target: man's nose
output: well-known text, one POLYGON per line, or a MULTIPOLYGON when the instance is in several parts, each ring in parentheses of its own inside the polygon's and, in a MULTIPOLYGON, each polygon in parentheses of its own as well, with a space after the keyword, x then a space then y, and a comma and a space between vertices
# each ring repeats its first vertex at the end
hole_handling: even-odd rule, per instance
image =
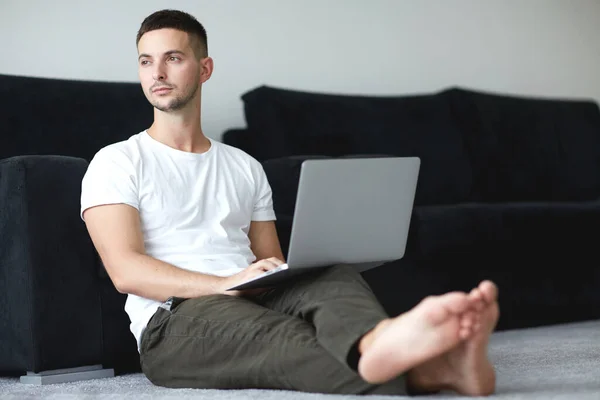
POLYGON ((153 73, 153 79, 156 81, 162 81, 166 80, 166 73, 163 66, 159 64, 155 66, 153 73))

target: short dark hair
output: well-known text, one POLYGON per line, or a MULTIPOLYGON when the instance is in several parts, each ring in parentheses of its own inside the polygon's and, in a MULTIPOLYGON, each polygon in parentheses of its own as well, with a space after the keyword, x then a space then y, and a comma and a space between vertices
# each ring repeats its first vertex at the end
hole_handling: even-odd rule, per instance
POLYGON ((138 31, 136 39, 136 45, 138 45, 141 38, 144 34, 150 31, 166 28, 170 28, 179 30, 188 33, 190 39, 190 43, 197 59, 203 58, 208 56, 208 48, 206 31, 202 24, 194 17, 187 13, 177 10, 167 9, 155 12, 144 19, 138 31))

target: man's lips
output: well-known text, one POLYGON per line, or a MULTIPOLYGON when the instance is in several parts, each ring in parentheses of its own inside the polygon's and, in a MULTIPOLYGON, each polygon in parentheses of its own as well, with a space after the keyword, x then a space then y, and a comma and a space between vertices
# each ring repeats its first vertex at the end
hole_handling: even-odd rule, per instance
POLYGON ((165 93, 171 90, 172 90, 172 88, 166 87, 160 87, 152 90, 153 93, 165 93))

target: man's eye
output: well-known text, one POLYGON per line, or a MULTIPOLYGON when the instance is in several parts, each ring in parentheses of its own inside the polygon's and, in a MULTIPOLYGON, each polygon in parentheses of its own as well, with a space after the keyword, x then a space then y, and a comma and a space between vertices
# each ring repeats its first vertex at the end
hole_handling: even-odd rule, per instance
POLYGON ((172 56, 168 58, 170 59, 168 60, 173 61, 178 61, 179 59, 179 57, 172 56))
POLYGON ((147 60, 143 60, 139 63, 142 65, 147 65, 149 62, 147 60))

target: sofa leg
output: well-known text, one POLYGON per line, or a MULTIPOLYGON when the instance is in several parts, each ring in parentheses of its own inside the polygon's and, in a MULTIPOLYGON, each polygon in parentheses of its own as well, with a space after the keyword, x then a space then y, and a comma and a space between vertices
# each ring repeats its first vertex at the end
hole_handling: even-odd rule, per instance
POLYGON ((44 371, 37 373, 29 372, 25 375, 20 377, 20 381, 22 384, 45 385, 50 384, 63 383, 93 379, 107 378, 114 377, 114 369, 103 369, 101 364, 89 366, 44 371))

